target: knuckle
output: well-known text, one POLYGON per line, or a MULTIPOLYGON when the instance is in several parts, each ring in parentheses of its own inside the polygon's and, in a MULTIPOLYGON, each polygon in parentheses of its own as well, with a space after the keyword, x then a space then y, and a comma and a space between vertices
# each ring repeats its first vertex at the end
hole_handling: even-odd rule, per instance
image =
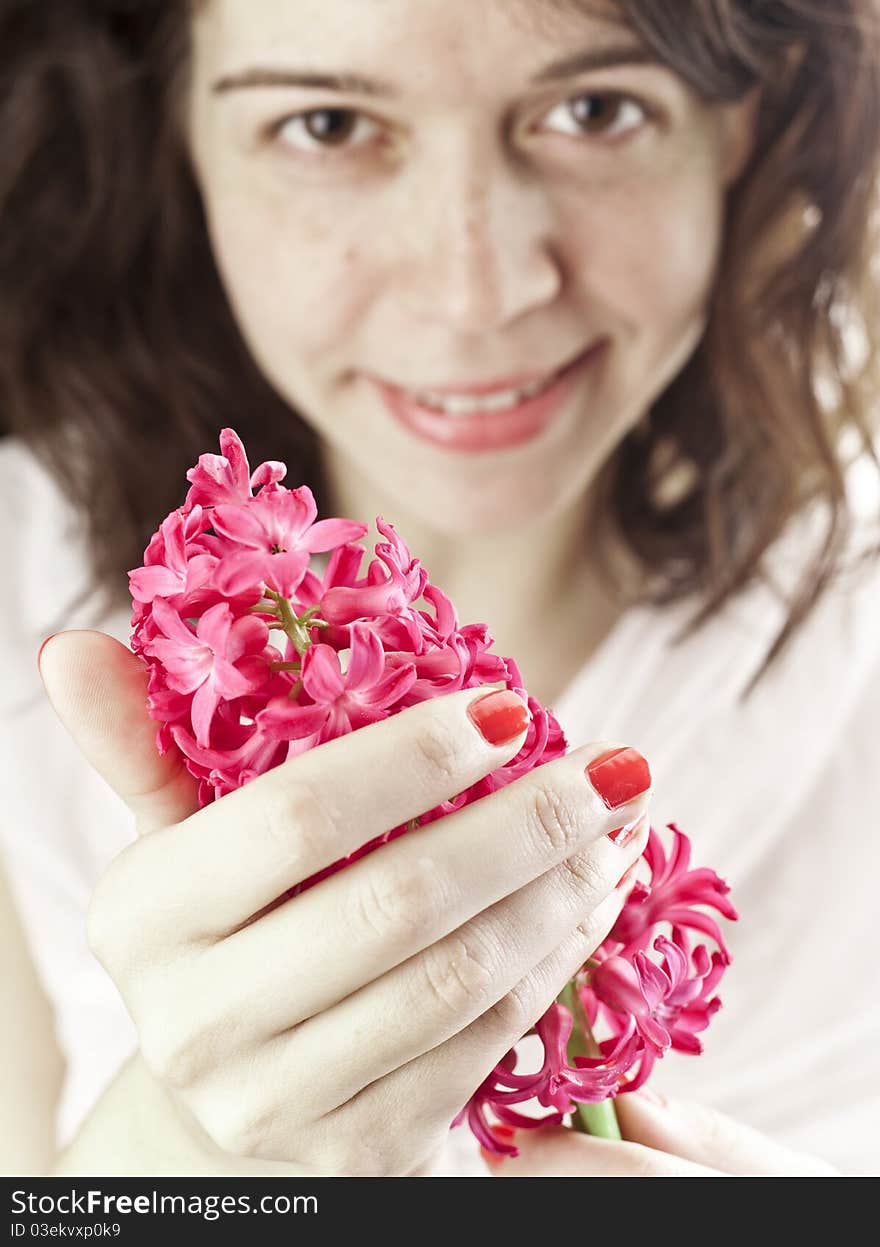
POLYGON ((146 1066, 159 1081, 177 1090, 186 1090, 194 1085, 201 1065, 199 1045, 192 1043, 189 1037, 166 1021, 162 1023, 153 1022, 142 1025, 139 1030, 141 1056, 146 1066))
POLYGON ((258 1109, 254 1106, 245 1104, 235 1095, 223 1094, 207 1098, 194 1110, 203 1128, 224 1152, 239 1157, 258 1157, 264 1159, 276 1159, 278 1150, 272 1141, 276 1117, 274 1111, 258 1109))
POLYGON ((467 749, 465 743, 452 726, 437 718, 431 718, 424 723, 414 735, 413 744, 419 762, 424 766, 430 778, 440 777, 444 782, 457 783, 468 769, 467 760, 467 749))
POLYGON ((179 932, 168 901, 166 881, 172 873, 165 834, 167 829, 161 829, 127 845, 110 863, 95 885, 86 910, 84 927, 87 944, 93 954, 116 980, 133 980, 141 976, 158 957, 160 945, 168 942, 177 943, 179 932))
POLYGON ((513 1034, 517 1039, 527 1032, 535 1020, 535 1005, 534 992, 528 980, 523 980, 506 993, 488 1012, 491 1021, 505 1038, 513 1034))
POLYGON ((600 866, 589 853, 578 853, 564 860, 558 868, 559 876, 565 885, 577 900, 582 901, 587 897, 601 895, 609 890, 610 884, 605 879, 600 866))
POLYGON ((656 1153, 643 1145, 635 1143, 627 1144, 628 1155, 627 1172, 626 1176, 638 1178, 653 1178, 667 1176, 670 1171, 666 1163, 657 1159, 656 1153))
POLYGON ((598 905, 592 912, 577 925, 574 935, 577 943, 577 950, 583 959, 590 957, 606 938, 612 929, 622 907, 622 902, 613 903, 613 894, 598 905))
POLYGON ((236 1042, 236 1029, 233 1021, 217 1014, 216 1010, 206 1003, 204 986, 193 975, 180 972, 178 967, 172 974, 166 971, 160 980, 151 976, 143 981, 133 1012, 138 1029, 141 1051, 144 1060, 156 1077, 169 1086, 181 1090, 190 1089, 200 1082, 212 1068, 222 1063, 233 1050, 236 1042))
POLYGON ((272 785, 266 794, 261 812, 263 851, 273 855, 279 877, 304 878, 324 862, 328 851, 334 840, 334 824, 329 812, 315 788, 300 780, 285 778, 284 782, 272 785))
POLYGON ((275 1113, 264 1112, 242 1119, 232 1131, 224 1149, 240 1157, 256 1157, 269 1160, 283 1159, 283 1152, 274 1140, 275 1113))
POLYGON ((362 882, 356 893, 355 915, 358 925, 382 941, 393 935, 412 939, 431 939, 444 910, 445 890, 439 883, 437 867, 426 857, 390 868, 387 863, 375 863, 375 867, 364 871, 362 882))
POLYGON ((401 1176, 385 1140, 374 1140, 364 1134, 356 1138, 347 1138, 342 1145, 335 1148, 330 1159, 330 1171, 340 1176, 363 1177, 382 1177, 401 1176))
POLYGON ((530 817, 533 828, 538 837, 542 852, 549 855, 553 860, 571 855, 580 840, 580 815, 571 801, 550 784, 541 783, 534 790, 530 805, 530 817))
POLYGON ((426 994, 443 1015, 458 1019, 463 1015, 472 1015, 479 1012, 491 1003, 492 987, 496 977, 496 971, 490 951, 476 936, 455 936, 427 950, 422 962, 426 994))
POLYGON ((335 1176, 356 1177, 403 1177, 413 1175, 430 1155, 442 1147, 448 1130, 448 1121, 441 1119, 435 1125, 422 1114, 417 1119, 401 1116, 390 1125, 382 1097, 372 1097, 367 1106, 356 1101, 339 1115, 323 1120, 317 1137, 312 1133, 312 1140, 318 1143, 316 1158, 321 1172, 335 1176))
POLYGON ((134 890, 127 886, 128 869, 127 850, 124 850, 110 865, 100 877, 92 892, 85 915, 85 933, 88 946, 92 953, 108 970, 124 963, 138 925, 135 919, 137 897, 144 890, 141 884, 134 890))

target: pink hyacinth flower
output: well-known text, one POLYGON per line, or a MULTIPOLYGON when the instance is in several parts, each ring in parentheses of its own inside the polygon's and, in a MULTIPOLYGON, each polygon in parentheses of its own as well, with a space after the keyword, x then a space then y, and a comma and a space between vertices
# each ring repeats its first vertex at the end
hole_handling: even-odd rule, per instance
POLYGON ((293 490, 263 490, 244 506, 220 505, 211 514, 211 523, 216 534, 230 543, 232 550, 222 558, 214 576, 216 586, 222 594, 234 596, 263 583, 286 598, 293 597, 308 567, 310 553, 328 551, 337 545, 360 538, 368 530, 366 525, 342 519, 331 519, 315 522, 317 510, 312 491, 304 486, 293 490))
POLYGON ((252 491, 262 486, 272 487, 286 476, 286 465, 279 461, 265 461, 251 475, 245 450, 240 439, 232 428, 222 428, 219 437, 221 454, 204 454, 199 457, 197 466, 188 470, 186 476, 191 483, 184 506, 188 510, 196 505, 213 506, 224 504, 241 504, 252 496, 252 491))
POLYGON ((613 1095, 623 1075, 635 1059, 637 1044, 633 1042, 633 1027, 628 1028, 620 1037, 611 1055, 606 1058, 577 1058, 578 1065, 571 1067, 567 1053, 567 1046, 573 1027, 573 1019, 568 1009, 555 1002, 538 1022, 535 1029, 544 1046, 544 1063, 537 1073, 520 1075, 504 1069, 496 1070, 496 1083, 510 1090, 498 1091, 490 1097, 492 1106, 518 1104, 534 1097, 544 1107, 552 1108, 564 1115, 572 1111, 573 1103, 598 1103, 613 1095))
POLYGON ((387 671, 383 647, 369 626, 361 622, 351 625, 349 667, 343 672, 338 654, 332 647, 319 643, 312 645, 303 657, 302 678, 303 689, 312 700, 313 705, 299 705, 286 698, 275 699, 257 715, 257 722, 263 730, 271 730, 281 739, 292 739, 319 732, 318 740, 331 739, 386 717, 390 707, 400 701, 416 678, 412 663, 387 671))
POLYGON ((237 698, 259 688, 265 677, 266 665, 256 657, 265 649, 269 634, 266 624, 253 615, 235 619, 227 603, 214 605, 202 615, 194 632, 172 607, 160 597, 153 602, 153 616, 164 634, 147 643, 144 651, 162 663, 169 686, 180 693, 193 693, 192 721, 198 743, 206 747, 210 742, 210 729, 214 714, 221 699, 237 698))
POLYGON ((377 517, 377 529, 387 537, 389 541, 377 543, 375 547, 377 558, 371 562, 366 578, 349 585, 337 584, 327 589, 322 600, 322 615, 329 623, 346 624, 356 619, 399 614, 407 610, 420 596, 427 583, 427 577, 418 560, 411 557, 405 544, 396 533, 392 525, 377 517))
POLYGON ((667 825, 673 833, 673 841, 667 858, 660 836, 651 827, 644 857, 651 870, 650 890, 637 883, 608 938, 620 943, 628 953, 647 947, 658 923, 665 922, 698 931, 710 937, 718 946, 725 963, 729 964, 731 959, 719 925, 713 918, 695 907, 699 905, 709 905, 730 920, 737 920, 738 913, 727 897, 729 886, 715 871, 707 868, 689 870, 691 848, 689 840, 673 822, 667 825))
POLYGON ((156 597, 171 598, 181 596, 190 600, 207 585, 218 560, 210 553, 199 553, 197 541, 203 526, 202 507, 196 507, 187 516, 181 507, 168 515, 147 547, 144 566, 128 572, 131 595, 136 602, 148 604, 156 597))
POLYGON ((674 929, 674 941, 658 935, 653 946, 664 958, 659 966, 643 951, 637 951, 630 960, 617 956, 608 957, 592 972, 590 988, 596 1001, 611 1013, 633 1020, 644 1042, 639 1073, 627 1086, 628 1091, 635 1089, 646 1081, 655 1060, 672 1048, 698 1055, 703 1050, 696 1033, 707 1027, 712 1016, 721 1006, 720 999, 711 996, 727 964, 720 953, 710 955, 704 945, 698 946, 690 957, 684 932, 674 929))
MULTIPOLYGON (((203 455, 186 476, 191 484, 183 505, 166 517, 145 551, 143 567, 131 571, 133 649, 149 667, 148 709, 159 724, 156 739, 160 753, 176 747, 197 782, 200 807, 219 799, 293 756, 428 699, 458 689, 500 682, 526 700, 531 713, 526 738, 517 756, 437 806, 377 836, 305 880, 292 879, 283 897, 292 897, 393 839, 484 797, 567 751, 566 739, 553 713, 528 696, 515 660, 492 653, 493 637, 482 622, 460 626, 453 603, 437 588, 391 524, 376 516, 382 540, 362 576, 364 524, 342 519, 317 520, 316 501, 307 485, 290 490, 280 484, 287 467, 268 460, 251 473, 243 444, 233 429, 220 431, 220 455, 203 455), (331 552, 322 575, 309 568, 312 553, 331 552)), ((674 838, 668 857, 653 829, 645 856, 652 883, 636 884, 611 934, 572 982, 591 1026, 598 1021, 610 1034, 585 1058, 583 1036, 568 1054, 573 1019, 564 1005, 553 1005, 534 1027, 545 1049, 541 1069, 532 1074, 518 1073, 515 1049, 503 1056, 460 1113, 489 1152, 516 1152, 497 1125, 529 1127, 563 1119, 580 1104, 605 1100, 644 1083, 655 1060, 670 1048, 700 1052, 700 1033, 720 1003, 712 994, 729 958, 718 924, 696 906, 735 919, 724 882, 711 870, 690 870, 688 840, 671 824, 674 838), (699 931, 716 941, 720 953, 689 947, 687 931, 699 931), (656 936, 664 923, 671 925, 672 939, 656 936), (545 1110, 545 1117, 526 1116, 532 1107, 545 1110)))

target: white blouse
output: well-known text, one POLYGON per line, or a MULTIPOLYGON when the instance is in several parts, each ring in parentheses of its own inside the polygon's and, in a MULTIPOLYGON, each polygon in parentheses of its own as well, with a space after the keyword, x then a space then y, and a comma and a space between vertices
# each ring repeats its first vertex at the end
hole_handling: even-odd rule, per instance
MULTIPOLYGON (((672 1053, 655 1067, 654 1085, 670 1095, 708 1103, 790 1146, 825 1158, 849 1173, 880 1173, 880 1010, 875 942, 880 871, 880 561, 830 590, 747 702, 737 698, 786 614, 780 599, 764 584, 754 586, 687 640, 674 646, 672 636, 693 609, 692 604, 628 610, 553 708, 572 747, 598 738, 627 741, 648 756, 654 777, 653 825, 676 821, 693 841, 696 864, 712 866, 729 881, 741 920, 724 926, 735 959, 720 988, 724 1006, 705 1034, 705 1053, 697 1058, 672 1053)), ((136 1044, 136 1033, 114 985, 86 946, 83 916, 98 876, 134 835, 133 821, 123 803, 84 762, 44 696, 34 660, 56 610, 73 597, 85 575, 84 541, 54 482, 18 440, 0 442, 0 512, 5 568, 0 624, 3 677, 0 693, 1 851, 42 982, 56 1012, 57 1037, 68 1065, 57 1117, 57 1144, 63 1147, 136 1044)), ((773 571, 780 584, 790 584, 818 530, 818 517, 804 515, 774 548, 773 571)), ((451 1132, 441 1173, 486 1173, 476 1144, 466 1127, 451 1132)), ((878 495, 872 474, 859 462, 850 468, 849 481, 862 543, 878 495)), ((128 644, 129 613, 97 621, 82 607, 64 626, 101 628, 128 644)))

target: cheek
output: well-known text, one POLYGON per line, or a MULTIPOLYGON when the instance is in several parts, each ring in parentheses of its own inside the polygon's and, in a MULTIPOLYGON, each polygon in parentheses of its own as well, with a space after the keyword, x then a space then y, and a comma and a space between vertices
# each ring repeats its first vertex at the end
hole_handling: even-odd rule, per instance
POLYGON ((617 328, 666 341, 678 338, 697 319, 702 319, 712 287, 722 234, 723 192, 711 166, 681 164, 635 186, 620 183, 594 188, 585 222, 582 199, 580 217, 567 231, 573 241, 574 263, 587 314, 596 317, 595 301, 609 312, 617 328))
POLYGON ((712 288, 720 241, 720 205, 716 197, 698 194, 704 188, 695 188, 698 193, 691 196, 676 194, 663 201, 651 204, 638 228, 638 244, 627 249, 624 238, 619 240, 617 254, 623 257, 620 269, 621 290, 628 311, 642 328, 656 335, 675 336, 698 319, 703 319, 712 288))
POLYGON ((213 252, 230 304, 243 335, 258 362, 285 391, 285 381, 297 376, 297 364, 320 357, 329 361, 349 337, 369 294, 368 254, 358 236, 356 223, 348 221, 339 226, 328 222, 326 213, 282 203, 277 196, 218 192, 206 205, 213 252))

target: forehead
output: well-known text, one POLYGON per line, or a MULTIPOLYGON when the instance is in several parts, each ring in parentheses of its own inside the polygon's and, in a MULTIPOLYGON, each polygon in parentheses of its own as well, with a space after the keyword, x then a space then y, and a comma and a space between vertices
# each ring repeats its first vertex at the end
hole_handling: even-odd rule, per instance
POLYGON ((194 22, 196 57, 207 73, 232 73, 249 64, 295 63, 304 68, 359 71, 393 81, 399 88, 435 90, 454 75, 457 90, 464 84, 492 89, 508 78, 519 79, 549 59, 577 50, 637 42, 612 0, 259 0, 204 0, 194 22))

